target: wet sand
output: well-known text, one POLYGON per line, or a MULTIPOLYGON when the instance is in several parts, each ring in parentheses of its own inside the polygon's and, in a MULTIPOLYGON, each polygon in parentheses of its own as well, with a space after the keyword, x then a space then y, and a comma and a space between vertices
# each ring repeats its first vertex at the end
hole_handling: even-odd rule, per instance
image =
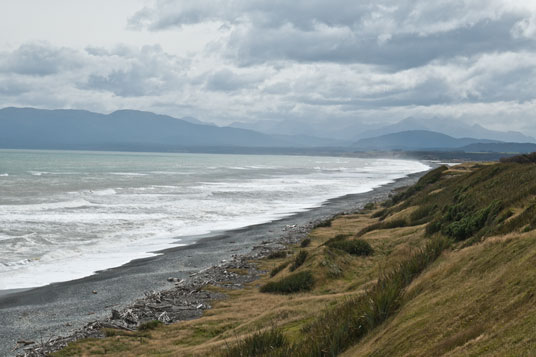
POLYGON ((189 275, 229 259, 234 255, 241 255, 249 253, 255 245, 290 234, 287 229, 290 224, 308 228, 313 222, 329 218, 338 213, 353 212, 361 208, 370 201, 380 201, 386 199, 393 189, 414 183, 423 173, 417 173, 365 193, 348 195, 329 200, 319 207, 270 222, 225 232, 218 232, 203 236, 181 238, 180 243, 193 242, 195 243, 162 251, 161 255, 149 258, 132 261, 122 266, 106 270, 84 278, 66 282, 56 283, 32 289, 0 291, 0 356, 11 356, 22 350, 12 351, 19 340, 40 342, 59 335, 68 335, 90 322, 110 316, 111 309, 120 310, 142 296, 146 291, 167 289, 173 286, 167 280, 168 276, 187 280, 189 275))

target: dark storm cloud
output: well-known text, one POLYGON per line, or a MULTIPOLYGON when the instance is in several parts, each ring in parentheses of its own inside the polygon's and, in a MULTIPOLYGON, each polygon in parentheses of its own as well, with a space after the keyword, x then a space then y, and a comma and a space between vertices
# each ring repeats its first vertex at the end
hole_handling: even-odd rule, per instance
MULTIPOLYGON (((307 62, 366 63, 389 66, 395 68, 408 68, 423 65, 435 59, 470 55, 490 51, 510 51, 535 47, 535 41, 531 38, 513 35, 512 31, 525 19, 522 13, 511 11, 496 12, 491 1, 490 11, 470 12, 475 8, 463 2, 454 1, 432 6, 423 1, 384 1, 376 3, 337 1, 230 1, 223 3, 205 1, 185 2, 158 1, 156 8, 145 8, 130 19, 132 26, 145 26, 153 30, 165 29, 210 21, 217 21, 233 25, 228 43, 223 45, 224 51, 240 65, 250 65, 278 60, 307 62)), ((476 5, 488 3, 475 1, 476 5)))

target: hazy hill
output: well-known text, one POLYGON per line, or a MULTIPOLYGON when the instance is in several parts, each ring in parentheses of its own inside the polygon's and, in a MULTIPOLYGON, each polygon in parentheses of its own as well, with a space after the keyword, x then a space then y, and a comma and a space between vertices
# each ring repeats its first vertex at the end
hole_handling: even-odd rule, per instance
POLYGON ((274 135, 305 135, 315 137, 346 141, 348 144, 355 141, 356 137, 363 137, 359 134, 380 127, 377 125, 371 124, 358 120, 354 120, 331 118, 313 121, 301 119, 283 120, 262 120, 251 122, 235 122, 229 125, 231 127, 253 130, 274 135))
POLYGON ((270 134, 285 134, 289 135, 302 134, 318 137, 322 137, 353 142, 360 139, 374 137, 403 131, 418 130, 434 131, 458 138, 468 137, 480 139, 496 140, 507 142, 536 142, 535 138, 513 131, 505 132, 490 130, 478 125, 468 125, 459 120, 444 118, 437 118, 419 119, 409 117, 394 124, 386 125, 371 124, 363 120, 355 119, 337 119, 331 118, 315 121, 295 119, 291 120, 262 120, 248 123, 236 122, 229 126, 233 127, 254 130, 270 134))
POLYGON ((0 148, 61 149, 149 150, 173 150, 188 147, 309 147, 333 144, 333 141, 308 137, 274 136, 243 129, 200 124, 153 113, 131 110, 120 110, 107 115, 79 110, 46 110, 27 108, 5 108, 0 111, 0 148))
POLYGON ((514 131, 502 132, 487 129, 477 124, 471 125, 466 124, 458 120, 433 118, 427 119, 419 119, 410 117, 394 124, 385 126, 377 129, 369 130, 356 134, 357 139, 379 136, 403 131, 422 130, 439 132, 457 138, 465 138, 469 137, 479 139, 484 139, 508 142, 520 142, 524 143, 531 142, 536 142, 535 138, 514 131))
POLYGON ((414 150, 435 149, 439 150, 454 149, 460 148, 471 144, 480 143, 491 143, 496 141, 482 139, 468 138, 455 138, 441 133, 423 130, 409 130, 370 138, 362 139, 356 142, 353 146, 358 149, 363 150, 414 150))

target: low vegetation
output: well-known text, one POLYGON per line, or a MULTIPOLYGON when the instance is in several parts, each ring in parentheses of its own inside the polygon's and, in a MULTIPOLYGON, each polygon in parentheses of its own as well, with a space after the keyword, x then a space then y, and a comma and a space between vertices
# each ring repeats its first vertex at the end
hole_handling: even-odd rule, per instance
POLYGON ((308 255, 307 251, 303 250, 301 250, 296 256, 294 261, 292 265, 289 267, 290 271, 294 271, 300 267, 306 260, 308 255))
POLYGON ((314 284, 314 277, 310 271, 304 271, 289 275, 277 281, 268 282, 268 283, 261 287, 260 291, 264 293, 273 293, 288 294, 311 290, 314 284))
POLYGON ((373 254, 373 249, 369 243, 361 239, 345 240, 339 239, 341 240, 336 240, 328 243, 327 246, 333 248, 341 250, 353 255, 360 256, 367 256, 373 254))

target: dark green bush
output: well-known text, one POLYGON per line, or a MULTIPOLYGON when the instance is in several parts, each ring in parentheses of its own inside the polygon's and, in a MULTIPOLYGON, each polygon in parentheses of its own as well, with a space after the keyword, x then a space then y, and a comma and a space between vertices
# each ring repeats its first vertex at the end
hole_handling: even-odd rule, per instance
POLYGON ((271 270, 270 275, 272 277, 276 275, 287 267, 290 263, 291 262, 284 262, 273 269, 271 270))
POLYGON ((306 251, 302 250, 297 254, 297 255, 294 261, 294 262, 290 268, 290 271, 293 271, 300 267, 305 261, 307 258, 308 254, 306 251))
POLYGON ((260 291, 266 293, 274 293, 287 294, 311 290, 314 285, 314 277, 310 271, 304 271, 302 272, 294 273, 275 282, 270 282, 261 287, 260 291))
POLYGON ((257 332, 233 346, 229 347, 222 353, 222 357, 239 357, 262 356, 269 356, 274 350, 282 348, 289 345, 288 341, 282 332, 278 328, 273 328, 263 332, 257 332))
POLYGON ((162 325, 163 324, 161 321, 157 320, 151 320, 153 321, 148 321, 140 324, 138 328, 138 330, 144 331, 148 330, 152 330, 162 325))
POLYGON ((300 246, 300 247, 304 248, 309 246, 311 242, 311 239, 309 238, 305 238, 305 239, 301 241, 300 246))
POLYGON ((449 224, 445 229, 443 233, 457 240, 465 240, 480 230, 488 223, 495 218, 502 208, 502 202, 497 199, 485 208, 481 209, 470 215, 467 215, 460 219, 449 224))
POLYGON ((325 220, 318 223, 314 226, 315 228, 324 227, 331 227, 332 223, 332 220, 330 219, 326 220, 325 220))
POLYGON ((367 256, 373 254, 373 250, 369 243, 363 240, 359 239, 352 240, 342 240, 334 241, 328 244, 329 247, 341 250, 353 255, 363 256, 367 256))
POLYGON ((270 253, 267 257, 267 259, 277 259, 284 258, 287 256, 287 252, 283 250, 279 250, 281 251, 275 251, 270 253))
POLYGON ((370 210, 374 209, 375 205, 373 202, 370 202, 366 204, 363 208, 366 210, 370 210))

